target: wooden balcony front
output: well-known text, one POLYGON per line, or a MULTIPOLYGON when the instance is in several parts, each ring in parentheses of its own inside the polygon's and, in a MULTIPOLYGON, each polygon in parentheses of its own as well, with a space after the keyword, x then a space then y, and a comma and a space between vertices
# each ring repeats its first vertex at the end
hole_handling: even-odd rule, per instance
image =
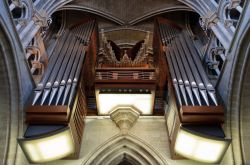
POLYGON ((95 82, 98 83, 155 83, 156 81, 156 74, 155 69, 151 69, 145 68, 147 69, 137 68, 98 68, 96 69, 96 73, 95 82))

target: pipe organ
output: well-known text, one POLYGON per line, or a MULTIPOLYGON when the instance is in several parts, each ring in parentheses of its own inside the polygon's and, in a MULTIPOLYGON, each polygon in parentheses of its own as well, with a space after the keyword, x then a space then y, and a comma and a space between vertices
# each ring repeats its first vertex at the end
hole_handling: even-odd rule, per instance
POLYGON ((27 129, 23 138, 17 139, 30 163, 42 163, 63 158, 72 159, 79 157, 83 134, 85 115, 100 115, 111 116, 112 120, 116 122, 123 134, 127 134, 129 129, 140 116, 162 115, 163 100, 167 102, 165 110, 166 121, 171 157, 174 159, 187 158, 206 163, 219 163, 230 143, 230 139, 226 138, 222 128, 224 120, 224 111, 214 87, 207 76, 202 65, 199 53, 196 48, 186 29, 163 18, 156 18, 152 45, 151 40, 152 33, 145 31, 145 38, 135 44, 133 48, 117 46, 115 42, 106 38, 104 29, 100 31, 100 43, 97 24, 95 20, 85 20, 79 24, 69 26, 62 32, 54 49, 49 56, 49 61, 45 72, 33 92, 30 105, 26 108, 26 117, 27 129))
POLYGON ((134 52, 128 49, 120 49, 117 45, 116 47, 112 47, 115 43, 107 39, 102 29, 101 33, 101 41, 97 61, 95 81, 95 91, 97 103, 98 115, 109 115, 114 110, 120 107, 130 107, 137 110, 141 115, 154 115, 155 94, 156 86, 158 85, 156 80, 158 76, 156 72, 154 60, 152 58, 152 52, 150 48, 149 37, 149 32, 145 33, 145 39, 141 42, 137 43, 142 45, 140 45, 138 51, 134 52), (119 51, 115 51, 112 49, 119 49, 119 51))
MULTIPOLYGON (((97 37, 95 32, 97 25, 95 20, 88 20, 81 24, 67 28, 60 37, 55 49, 52 53, 49 60, 48 66, 40 82, 39 82, 34 90, 31 104, 26 111, 26 121, 28 125, 27 131, 25 133, 24 138, 18 140, 23 150, 28 150, 25 147, 25 142, 35 139, 44 138, 44 136, 63 130, 68 129, 73 145, 71 152, 55 158, 56 159, 65 157, 70 158, 78 158, 82 139, 84 124, 84 118, 87 112, 85 88, 82 75, 86 56, 92 56, 89 50, 92 40, 97 37)), ((28 160, 33 163, 38 163, 45 162, 49 160, 53 160, 53 157, 49 158, 39 154, 34 158, 28 157, 28 160)))
MULTIPOLYGON (((195 154, 195 150, 190 149, 190 155, 184 154, 178 151, 177 146, 181 143, 178 140, 182 130, 187 130, 194 134, 198 134, 201 136, 214 138, 226 143, 223 149, 227 148, 230 140, 225 139, 224 133, 222 129, 222 125, 224 120, 224 115, 223 108, 220 104, 214 87, 210 82, 205 72, 201 62, 200 57, 191 39, 188 35, 185 29, 162 18, 158 18, 155 25, 156 29, 154 35, 155 39, 154 45, 159 44, 158 48, 162 50, 157 51, 162 53, 161 55, 166 57, 168 72, 167 76, 168 84, 168 107, 166 111, 167 129, 169 137, 170 147, 172 158, 176 159, 182 156, 192 159, 205 162, 212 163, 219 162, 219 158, 215 160, 204 160, 197 157, 191 157, 195 154)), ((225 149, 219 153, 223 156, 225 149)), ((187 140, 184 144, 189 142, 187 140)), ((202 149, 206 151, 206 148, 202 149)))

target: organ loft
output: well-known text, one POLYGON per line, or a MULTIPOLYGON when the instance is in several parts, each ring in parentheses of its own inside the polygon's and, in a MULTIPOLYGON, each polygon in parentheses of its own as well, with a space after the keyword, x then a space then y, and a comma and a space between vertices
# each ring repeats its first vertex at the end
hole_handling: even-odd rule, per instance
POLYGON ((0 158, 3 165, 26 165, 30 164, 63 165, 190 165, 210 164, 233 165, 249 164, 250 158, 249 124, 250 120, 249 105, 249 66, 250 2, 245 0, 209 0, 205 1, 195 0, 91 0, 5 0, 0 2, 0 89, 1 149, 0 158))

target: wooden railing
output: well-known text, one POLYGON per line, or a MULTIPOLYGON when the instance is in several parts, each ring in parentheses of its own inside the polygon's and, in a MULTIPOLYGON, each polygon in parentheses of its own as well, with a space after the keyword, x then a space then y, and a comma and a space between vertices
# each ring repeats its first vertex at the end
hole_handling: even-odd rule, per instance
POLYGON ((111 70, 103 69, 96 69, 96 78, 95 76, 96 81, 115 80, 128 80, 132 81, 134 80, 136 81, 141 80, 145 81, 149 80, 155 81, 156 79, 156 74, 154 69, 143 69, 139 70, 135 69, 136 70, 126 69, 128 70, 122 69, 109 69, 111 70))

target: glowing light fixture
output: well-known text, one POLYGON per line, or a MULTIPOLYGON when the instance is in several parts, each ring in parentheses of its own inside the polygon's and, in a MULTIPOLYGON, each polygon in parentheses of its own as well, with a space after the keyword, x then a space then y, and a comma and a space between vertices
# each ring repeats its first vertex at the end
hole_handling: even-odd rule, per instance
POLYGON ((67 127, 52 133, 54 134, 49 134, 32 138, 28 138, 18 139, 18 141, 22 149, 30 163, 42 163, 54 160, 60 159, 74 153, 74 144, 72 136, 70 129, 67 127))
POLYGON ((109 115, 110 111, 116 107, 121 106, 132 106, 136 108, 144 115, 148 115, 152 114, 154 101, 154 92, 150 93, 136 94, 122 94, 98 93, 97 96, 97 106, 99 115, 109 115))
POLYGON ((220 162, 224 155, 231 141, 223 138, 221 138, 204 136, 200 135, 182 127, 180 127, 180 129, 178 133, 175 145, 175 152, 187 158, 198 161, 208 163, 216 163, 220 162))

